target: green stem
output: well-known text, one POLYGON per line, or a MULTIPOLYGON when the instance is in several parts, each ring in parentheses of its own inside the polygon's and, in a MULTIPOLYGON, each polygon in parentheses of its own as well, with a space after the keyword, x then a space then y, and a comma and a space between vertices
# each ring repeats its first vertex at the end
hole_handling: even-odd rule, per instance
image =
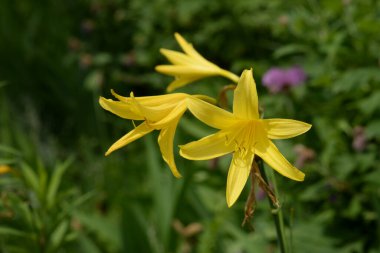
MULTIPOLYGON (((273 203, 270 198, 268 198, 270 206, 272 210, 272 214, 274 219, 276 229, 277 237, 281 253, 287 253, 288 249, 285 236, 285 229, 283 216, 282 209, 281 207, 277 208, 273 203)), ((263 165, 263 161, 261 159, 258 161, 258 165, 262 175, 263 179, 268 183, 268 178, 265 170, 263 165)), ((272 170, 271 173, 270 177, 271 177, 275 195, 278 196, 278 193, 276 181, 272 170)))

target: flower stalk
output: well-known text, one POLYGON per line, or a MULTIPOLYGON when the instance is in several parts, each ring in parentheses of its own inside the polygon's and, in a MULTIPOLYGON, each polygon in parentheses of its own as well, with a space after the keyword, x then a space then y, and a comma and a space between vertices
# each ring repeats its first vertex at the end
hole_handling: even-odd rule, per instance
MULTIPOLYGON (((283 215, 282 208, 278 205, 275 204, 271 198, 268 198, 269 206, 270 206, 276 229, 278 243, 280 250, 281 253, 286 253, 288 252, 288 248, 287 243, 285 236, 285 228, 283 215)), ((264 179, 267 183, 268 182, 268 178, 266 172, 264 168, 263 162, 260 158, 257 162, 260 171, 262 175, 263 181, 264 179)), ((270 174, 271 182, 273 186, 274 193, 277 197, 278 191, 276 182, 274 174, 272 170, 270 170, 270 174)))
POLYGON ((228 109, 228 103, 227 92, 231 90, 235 90, 236 86, 235 84, 231 84, 223 87, 221 91, 219 93, 218 103, 220 107, 224 109, 228 109))

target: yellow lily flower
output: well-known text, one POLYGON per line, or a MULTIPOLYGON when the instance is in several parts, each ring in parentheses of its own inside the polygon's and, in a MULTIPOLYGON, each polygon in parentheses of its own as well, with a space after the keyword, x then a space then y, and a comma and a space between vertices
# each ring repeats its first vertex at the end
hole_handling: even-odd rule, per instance
POLYGON ((0 165, 0 175, 3 174, 5 174, 11 171, 12 171, 11 167, 7 165, 0 165))
POLYGON ((207 96, 197 95, 192 96, 182 93, 177 93, 157 96, 135 97, 132 92, 130 97, 124 97, 117 94, 113 91, 110 92, 120 101, 116 101, 100 97, 99 102, 104 109, 122 118, 134 120, 143 120, 143 122, 134 129, 122 137, 111 146, 104 155, 108 155, 119 148, 123 147, 154 130, 160 130, 158 141, 163 160, 167 163, 175 177, 181 177, 181 176, 175 164, 173 152, 173 141, 176 128, 181 117, 187 109, 188 100, 194 100, 192 104, 198 104, 203 99, 207 101, 214 101, 207 96))
POLYGON ((207 60, 201 55, 193 48, 192 44, 188 43, 179 33, 175 33, 175 37, 178 43, 181 47, 183 49, 184 53, 179 52, 166 49, 161 49, 160 52, 174 65, 160 65, 155 68, 158 72, 168 75, 174 76, 175 80, 167 87, 167 91, 170 92, 176 89, 184 86, 190 83, 203 78, 211 76, 223 76, 231 80, 235 83, 238 81, 239 77, 232 73, 219 67, 207 60))
POLYGON ((309 124, 299 121, 288 119, 259 119, 258 100, 255 82, 252 75, 252 70, 245 70, 241 76, 234 92, 233 109, 233 114, 220 108, 204 102, 193 104, 189 104, 189 110, 200 120, 212 127, 219 129, 221 130, 216 133, 185 145, 180 146, 180 155, 188 159, 195 160, 204 160, 211 159, 222 156, 229 153, 233 153, 233 157, 229 169, 227 178, 226 197, 228 207, 233 205, 241 193, 248 178, 253 160, 255 155, 257 155, 278 172, 284 176, 297 181, 304 181, 304 174, 288 162, 270 139, 282 139, 294 137, 307 131, 312 127, 309 124))

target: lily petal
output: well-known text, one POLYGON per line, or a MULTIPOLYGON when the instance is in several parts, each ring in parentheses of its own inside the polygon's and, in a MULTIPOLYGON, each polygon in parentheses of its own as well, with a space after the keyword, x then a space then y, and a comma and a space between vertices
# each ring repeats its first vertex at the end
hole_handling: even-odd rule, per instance
POLYGON ((180 155, 185 158, 192 160, 206 160, 216 158, 232 152, 234 149, 234 145, 226 145, 226 141, 227 131, 222 130, 216 133, 203 138, 197 141, 194 141, 184 145, 180 145, 180 155))
POLYGON ((260 157, 269 165, 278 172, 284 176, 297 181, 303 181, 305 176, 303 172, 302 172, 292 165, 289 162, 281 153, 274 144, 274 143, 268 140, 264 145, 261 141, 256 145, 255 153, 260 157))
POLYGON ((99 100, 99 104, 106 110, 117 115, 122 118, 136 120, 143 120, 144 118, 134 107, 133 105, 124 103, 119 101, 114 101, 110 99, 106 99, 100 96, 99 100))
POLYGON ((184 102, 180 103, 177 103, 179 104, 166 114, 166 116, 155 122, 149 122, 148 124, 156 129, 161 129, 166 127, 166 125, 171 124, 177 119, 175 118, 180 118, 186 110, 186 103, 184 102))
POLYGON ((140 105, 146 106, 150 106, 152 107, 161 105, 166 104, 175 104, 179 101, 190 95, 183 93, 178 93, 161 95, 151 96, 136 97, 130 98, 132 97, 126 97, 119 95, 113 90, 111 90, 112 95, 116 97, 119 100, 125 103, 129 104, 133 102, 133 100, 134 100, 138 101, 140 105))
POLYGON ((252 73, 252 69, 250 70, 244 70, 239 80, 236 88, 234 92, 233 111, 234 115, 239 118, 246 119, 259 119, 258 102, 258 97, 256 89, 256 85, 252 73))
POLYGON ((195 94, 197 95, 192 95, 190 98, 192 97, 193 98, 202 100, 210 104, 216 105, 217 104, 217 100, 213 98, 206 95, 199 95, 195 94))
POLYGON ((268 135, 268 138, 273 139, 282 139, 291 138, 297 136, 306 132, 311 128, 311 125, 300 121, 288 119, 265 119, 261 121, 264 122, 264 125, 268 135))
POLYGON ((188 108, 193 115, 200 120, 206 124, 217 129, 228 128, 235 124, 237 121, 233 114, 229 112, 218 107, 208 103, 202 100, 194 98, 188 98, 187 101, 188 108))
MULTIPOLYGON (((201 76, 182 76, 180 77, 176 77, 174 81, 169 84, 167 88, 167 92, 171 92, 176 89, 180 88, 187 85, 188 84, 198 80, 202 78, 201 76)), ((157 71, 157 66, 156 69, 157 71)))
MULTIPOLYGON (((140 114, 144 116, 144 119, 146 119, 148 124, 152 124, 152 125, 169 117, 173 117, 172 113, 170 113, 174 110, 172 109, 178 107, 178 105, 181 101, 182 100, 174 102, 176 103, 170 104, 164 104, 152 107, 150 106, 144 106, 139 103, 135 97, 134 96, 132 91, 131 94, 132 103, 140 114)), ((158 125, 160 124, 155 124, 158 125)))
POLYGON ((168 125, 168 127, 162 129, 159 134, 158 141, 161 153, 164 160, 168 165, 172 172, 175 177, 180 178, 181 176, 175 164, 174 156, 173 151, 173 144, 175 132, 179 119, 179 117, 177 120, 168 125))
POLYGON ((234 152, 234 154, 230 166, 228 173, 227 179, 226 198, 228 207, 231 207, 236 201, 240 195, 246 183, 250 173, 250 170, 254 156, 253 152, 243 159, 238 152, 234 152))
POLYGON ((155 67, 156 71, 167 75, 178 76, 189 76, 198 75, 200 79, 201 78, 209 76, 218 75, 220 70, 212 67, 208 67, 201 65, 190 66, 176 65, 159 65, 155 67))
POLYGON ((114 151, 123 147, 152 131, 154 130, 154 129, 150 127, 144 122, 137 127, 122 137, 111 146, 107 151, 105 155, 107 156, 108 155, 114 151))
POLYGON ((197 60, 187 55, 176 51, 165 49, 160 49, 161 54, 163 54, 172 64, 179 65, 198 65, 199 63, 197 60))
POLYGON ((175 33, 175 38, 185 53, 194 58, 202 62, 202 63, 209 64, 214 65, 208 61, 201 55, 196 51, 192 45, 193 44, 188 43, 179 33, 175 33))

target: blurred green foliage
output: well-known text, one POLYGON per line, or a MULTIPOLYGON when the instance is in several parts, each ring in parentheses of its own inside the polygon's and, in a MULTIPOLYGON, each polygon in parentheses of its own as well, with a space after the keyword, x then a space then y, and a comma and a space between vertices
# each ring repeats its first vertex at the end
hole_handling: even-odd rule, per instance
MULTIPOLYGON (((286 219, 287 233, 293 252, 324 252, 371 253, 380 251, 380 35, 380 2, 373 0, 354 1, 350 0, 266 1, 262 0, 210 1, 133 0, 31 1, 0 0, 0 164, 11 165, 12 173, 0 174, 0 252, 7 252, 229 252, 277 252, 275 231, 267 202, 259 201, 253 222, 254 232, 241 228, 246 191, 231 210, 225 204, 224 193, 229 157, 221 159, 215 164, 176 159, 184 178, 176 180, 162 161, 156 142, 157 135, 148 136, 105 158, 104 151, 117 139, 134 126, 103 111, 97 101, 100 95, 110 97, 110 88, 127 95, 132 89, 137 96, 162 94, 171 79, 154 72, 154 66, 165 61, 159 53, 161 47, 176 49, 173 32, 179 32, 187 39, 208 59, 238 74, 245 68, 253 67, 261 104, 267 117, 293 118, 314 124, 312 130, 305 135, 292 140, 277 143, 287 157, 298 164, 306 174, 306 181, 299 184, 278 176, 280 197, 286 219), (305 85, 272 95, 260 85, 263 73, 271 67, 298 65, 305 69, 309 77, 305 85), (312 154, 305 160, 305 151, 312 154)), ((178 145, 204 136, 211 132, 188 116, 181 123, 176 138, 178 145)), ((217 78, 204 80, 184 88, 185 92, 215 95, 226 81, 217 78)))

